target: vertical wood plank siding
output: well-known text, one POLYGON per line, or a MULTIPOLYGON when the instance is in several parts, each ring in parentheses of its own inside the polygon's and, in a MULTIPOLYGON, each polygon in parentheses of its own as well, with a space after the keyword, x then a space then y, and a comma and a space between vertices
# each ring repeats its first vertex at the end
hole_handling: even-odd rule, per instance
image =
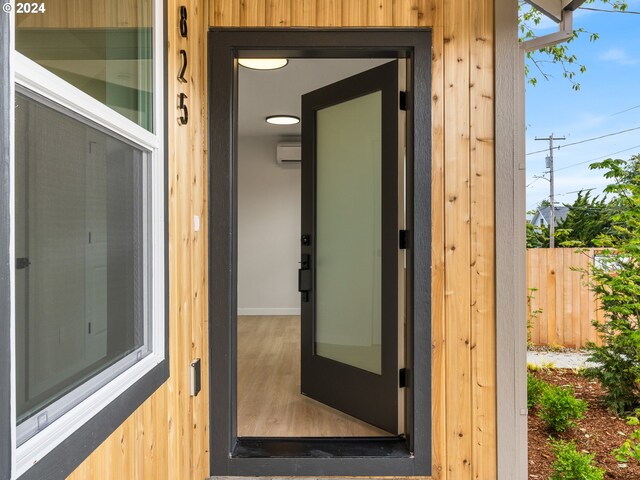
POLYGON ((536 248, 527 250, 527 282, 528 296, 527 315, 530 325, 530 340, 533 344, 579 348, 584 347, 589 342, 602 343, 591 323, 594 320, 603 321, 604 317, 595 296, 586 285, 590 277, 581 273, 590 269, 597 249, 589 249, 579 252, 574 249, 548 249, 536 248))
POLYGON ((488 316, 495 316, 495 277, 494 211, 495 198, 494 187, 494 130, 494 45, 493 36, 494 28, 492 0, 471 1, 471 50, 470 73, 470 116, 471 168, 470 177, 471 199, 471 324, 472 407, 473 478, 480 479, 495 477, 497 452, 495 442, 496 424, 493 415, 487 416, 487 411, 495 408, 496 389, 495 364, 496 340, 495 326, 489 325, 486 320, 488 316))
POLYGON ((444 145, 445 164, 444 175, 445 196, 444 200, 445 268, 445 388, 447 408, 446 425, 447 458, 446 465, 449 479, 472 479, 472 456, 471 339, 471 267, 470 190, 470 94, 470 1, 444 1, 444 108, 445 112, 444 145))
POLYGON ((143 478, 148 479, 202 479, 208 475, 208 411, 207 394, 189 398, 189 362, 194 356, 203 359, 203 394, 208 387, 206 287, 207 283, 206 112, 206 54, 204 41, 207 26, 306 27, 426 26, 433 28, 432 101, 433 142, 432 147, 432 183, 433 441, 433 478, 440 480, 495 479, 496 473, 494 178, 494 111, 493 18, 494 0, 208 0, 168 0, 169 47, 168 52, 169 74, 170 253, 171 379, 72 474, 71 479, 143 478), (179 91, 188 94, 191 120, 188 127, 177 126, 175 104, 179 91), (175 80, 179 49, 186 47, 189 53, 189 84, 179 86, 175 80), (179 38, 176 26, 178 7, 183 4, 189 8, 189 39, 179 38), (193 232, 193 215, 201 215, 201 232, 193 232))

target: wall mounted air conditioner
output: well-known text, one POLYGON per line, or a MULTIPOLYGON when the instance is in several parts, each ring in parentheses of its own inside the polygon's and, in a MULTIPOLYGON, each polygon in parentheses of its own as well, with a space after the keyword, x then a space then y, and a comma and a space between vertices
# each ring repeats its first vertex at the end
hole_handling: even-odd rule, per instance
POLYGON ((301 144, 298 142, 288 142, 286 143, 278 143, 276 150, 276 156, 277 164, 282 165, 293 165, 301 163, 301 144))

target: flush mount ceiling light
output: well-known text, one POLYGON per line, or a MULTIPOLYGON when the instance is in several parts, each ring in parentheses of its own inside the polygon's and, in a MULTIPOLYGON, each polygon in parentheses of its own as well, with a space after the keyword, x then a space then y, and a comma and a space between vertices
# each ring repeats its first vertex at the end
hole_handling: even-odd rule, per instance
POLYGON ((277 125, 293 125, 299 123, 300 119, 298 117, 289 115, 276 115, 272 116, 266 117, 266 122, 270 124, 277 125))
POLYGON ((266 58, 242 58, 237 61, 242 66, 250 69, 261 70, 270 70, 279 69, 285 67, 288 63, 288 59, 266 58))

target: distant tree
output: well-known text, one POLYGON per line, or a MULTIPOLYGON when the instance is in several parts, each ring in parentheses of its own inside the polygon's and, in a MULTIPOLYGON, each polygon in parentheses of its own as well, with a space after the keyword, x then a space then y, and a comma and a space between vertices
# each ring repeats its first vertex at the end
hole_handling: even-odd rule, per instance
MULTIPOLYGON (((537 226, 529 222, 526 222, 526 248, 549 248, 549 230, 548 226, 543 225, 541 226, 537 226)), ((535 210, 527 213, 531 214, 535 214, 535 210)))
MULTIPOLYGON (((611 216, 615 208, 615 203, 611 204, 607 201, 606 197, 600 198, 598 196, 592 197, 589 191, 580 191, 575 201, 571 204, 564 204, 569 210, 567 216, 556 223, 555 233, 556 245, 561 248, 580 247, 595 247, 597 238, 611 229, 611 216)), ((527 248, 547 248, 549 244, 549 229, 548 225, 536 226, 527 221, 526 230, 526 238, 527 248)), ((548 200, 543 200, 536 208, 541 209, 549 206, 548 200)), ((528 212, 532 214, 536 212, 528 212)))
POLYGON ((597 237, 610 232, 612 220, 612 214, 615 210, 615 202, 608 202, 605 195, 602 199, 597 196, 592 198, 589 191, 580 191, 573 204, 565 204, 569 211, 566 217, 557 224, 555 235, 556 241, 559 246, 564 248, 575 247, 595 247, 597 237))
POLYGON ((627 160, 611 159, 589 165, 591 169, 607 169, 604 177, 612 182, 606 187, 605 192, 611 194, 613 198, 608 207, 608 213, 611 217, 610 229, 602 235, 594 242, 596 247, 617 247, 622 244, 631 244, 640 246, 640 153, 627 160))

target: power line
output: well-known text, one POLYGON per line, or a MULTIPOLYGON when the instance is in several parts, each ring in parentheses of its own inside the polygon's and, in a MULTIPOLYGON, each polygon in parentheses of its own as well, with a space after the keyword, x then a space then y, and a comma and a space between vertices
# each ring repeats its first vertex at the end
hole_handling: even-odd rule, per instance
POLYGON ((530 187, 539 180, 546 177, 540 176, 536 176, 534 180, 527 185, 526 188, 528 188, 530 187))
POLYGON ((590 188, 588 189, 584 189, 573 191, 561 193, 557 193, 556 196, 562 196, 579 193, 582 192, 588 192, 596 189, 594 188, 590 188))
POLYGON ((587 10, 599 12, 610 13, 631 14, 635 14, 640 15, 640 12, 624 10, 618 10, 600 9, 588 7, 581 7, 581 10, 587 10))
MULTIPOLYGON (((640 148, 640 144, 632 147, 622 150, 608 154, 592 159, 555 169, 556 172, 560 170, 564 170, 589 163, 604 159, 616 154, 623 153, 627 151, 635 149, 640 148)), ((542 176, 537 176, 533 181, 526 185, 526 189, 530 187, 536 182, 540 179, 547 178, 542 176)), ((563 193, 558 195, 564 195, 563 193)))
MULTIPOLYGON (((567 144, 560 146, 553 147, 553 149, 558 149, 580 144, 585 143, 596 140, 613 136, 632 131, 639 130, 640 126, 633 128, 611 133, 596 137, 594 137, 567 144)), ((532 152, 526 154, 527 156, 548 151, 550 149, 544 149, 532 152)))
POLYGON ((640 108, 640 105, 636 105, 636 106, 631 107, 621 111, 610 114, 607 116, 610 117, 615 116, 635 109, 640 108))
POLYGON ((593 159, 566 166, 559 168, 556 169, 556 171, 568 169, 577 166, 592 162, 610 157, 610 156, 625 152, 631 150, 635 149, 640 148, 640 145, 637 145, 626 149, 615 152, 610 153, 593 159))

